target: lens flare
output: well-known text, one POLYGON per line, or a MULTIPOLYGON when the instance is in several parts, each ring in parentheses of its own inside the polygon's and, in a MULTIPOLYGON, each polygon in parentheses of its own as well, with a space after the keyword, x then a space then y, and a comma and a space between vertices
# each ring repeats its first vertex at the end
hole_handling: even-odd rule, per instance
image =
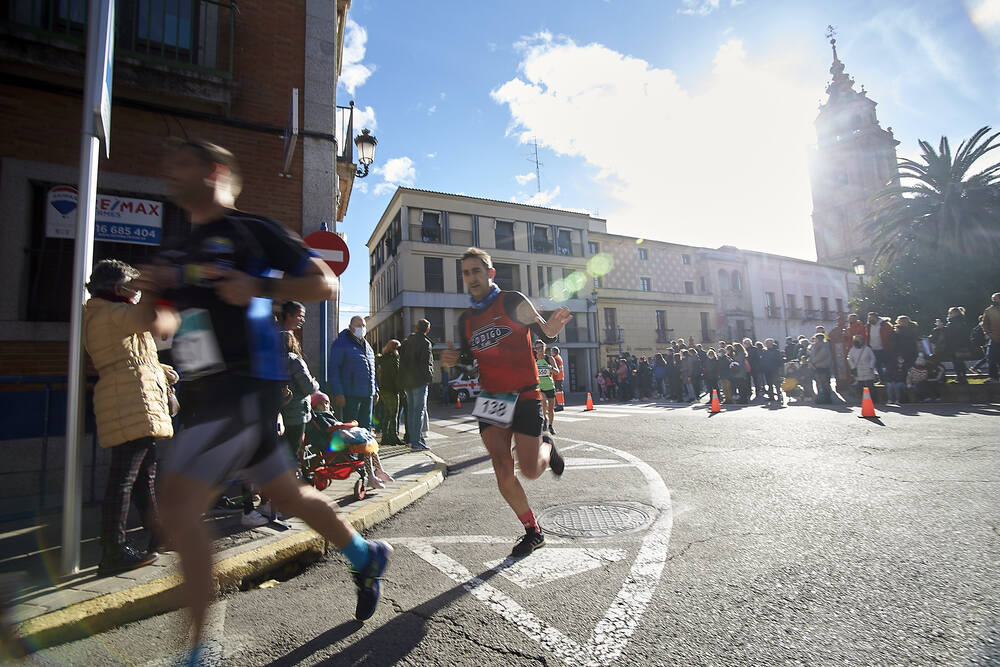
POLYGON ((598 253, 589 259, 587 263, 587 273, 596 277, 601 277, 609 273, 612 268, 614 262, 612 256, 608 253, 598 253))
POLYGON ((549 294, 550 299, 557 302, 564 302, 573 297, 573 293, 567 286, 565 280, 557 280, 550 285, 549 294))
POLYGON ((576 293, 586 285, 587 281, 587 277, 585 273, 581 271, 575 271, 565 278, 564 282, 566 286, 571 292, 576 293))

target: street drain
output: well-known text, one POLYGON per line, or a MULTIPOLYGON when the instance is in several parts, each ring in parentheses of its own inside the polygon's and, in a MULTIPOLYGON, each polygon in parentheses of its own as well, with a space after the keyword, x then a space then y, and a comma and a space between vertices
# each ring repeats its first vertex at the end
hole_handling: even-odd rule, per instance
POLYGON ((653 522, 652 508, 645 509, 637 504, 619 503, 574 503, 554 507, 543 511, 537 519, 545 532, 564 537, 597 538, 636 532, 648 527, 653 522))

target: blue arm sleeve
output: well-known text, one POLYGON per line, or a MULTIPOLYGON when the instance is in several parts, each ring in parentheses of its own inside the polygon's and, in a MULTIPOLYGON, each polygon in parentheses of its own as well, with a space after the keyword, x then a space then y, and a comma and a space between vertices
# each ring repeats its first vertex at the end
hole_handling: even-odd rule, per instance
POLYGON ((343 346, 338 346, 335 341, 331 346, 328 373, 328 380, 331 397, 344 394, 344 390, 341 379, 340 373, 343 363, 343 346))

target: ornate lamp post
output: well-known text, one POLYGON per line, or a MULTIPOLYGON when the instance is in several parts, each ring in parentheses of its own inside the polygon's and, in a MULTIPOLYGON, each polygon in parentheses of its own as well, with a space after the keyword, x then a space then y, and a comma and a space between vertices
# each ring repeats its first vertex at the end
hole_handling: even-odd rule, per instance
POLYGON ((374 162, 375 149, 378 143, 376 137, 370 133, 370 130, 366 128, 354 139, 355 144, 358 150, 358 160, 362 167, 357 170, 356 175, 359 179, 368 176, 370 165, 374 162))
POLYGON ((855 274, 859 277, 860 285, 863 286, 864 282, 864 276, 866 273, 866 263, 859 257, 855 257, 852 263, 855 274))

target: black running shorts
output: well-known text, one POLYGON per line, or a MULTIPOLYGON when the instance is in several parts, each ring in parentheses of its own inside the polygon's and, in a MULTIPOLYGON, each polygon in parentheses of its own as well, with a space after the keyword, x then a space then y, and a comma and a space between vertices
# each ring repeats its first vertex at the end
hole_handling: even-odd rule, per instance
POLYGON ((556 394, 556 393, 555 389, 551 390, 541 389, 543 390, 540 390, 545 397, 550 399, 554 399, 556 394))
POLYGON ((181 409, 178 417, 179 427, 173 439, 166 447, 167 452, 163 462, 164 475, 175 474, 197 479, 213 486, 232 480, 238 475, 262 486, 295 466, 285 447, 279 447, 276 425, 283 382, 222 373, 179 384, 181 409))
MULTIPOLYGON (((514 415, 510 429, 516 433, 537 437, 541 435, 543 422, 542 407, 541 401, 537 399, 519 399, 515 405, 514 415)), ((481 434, 491 424, 480 421, 478 426, 481 434)))

